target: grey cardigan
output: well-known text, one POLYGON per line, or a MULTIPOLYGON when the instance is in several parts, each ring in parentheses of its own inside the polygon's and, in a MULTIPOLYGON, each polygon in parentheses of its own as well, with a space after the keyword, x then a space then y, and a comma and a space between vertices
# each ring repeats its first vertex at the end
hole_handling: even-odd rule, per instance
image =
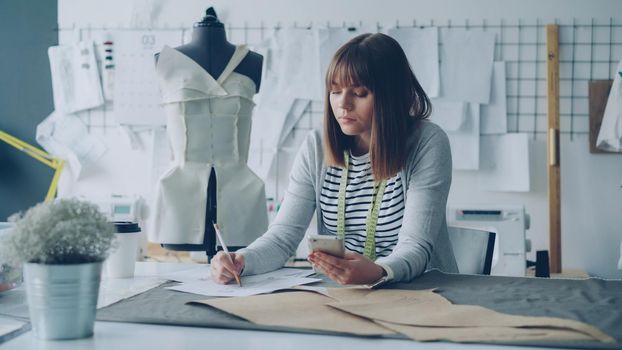
MULTIPOLYGON (((376 262, 382 266, 387 266, 393 271, 393 281, 406 281, 415 278, 432 267, 448 272, 457 272, 457 267, 448 236, 446 220, 446 204, 451 182, 452 170, 451 150, 447 136, 441 128, 429 121, 423 120, 414 123, 414 130, 407 142, 409 154, 401 176, 405 190, 405 206, 402 224, 398 237, 398 242, 390 255, 378 258, 376 262)), ((318 131, 313 131, 305 140, 294 162, 284 200, 276 217, 267 232, 247 247, 237 251, 245 257, 245 267, 242 275, 251 275, 278 269, 294 254, 307 229, 315 210, 320 207, 320 195, 327 168, 323 161, 322 141, 318 131)), ((321 215, 316 215, 318 229, 321 233, 324 226, 321 215)))

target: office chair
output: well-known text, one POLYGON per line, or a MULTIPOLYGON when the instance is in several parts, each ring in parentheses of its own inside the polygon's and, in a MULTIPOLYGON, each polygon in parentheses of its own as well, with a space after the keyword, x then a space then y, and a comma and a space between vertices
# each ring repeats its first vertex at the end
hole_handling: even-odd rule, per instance
POLYGON ((455 257, 459 273, 464 274, 479 274, 490 275, 492 265, 493 253, 495 243, 496 233, 488 229, 450 225, 448 227, 449 238, 455 257))

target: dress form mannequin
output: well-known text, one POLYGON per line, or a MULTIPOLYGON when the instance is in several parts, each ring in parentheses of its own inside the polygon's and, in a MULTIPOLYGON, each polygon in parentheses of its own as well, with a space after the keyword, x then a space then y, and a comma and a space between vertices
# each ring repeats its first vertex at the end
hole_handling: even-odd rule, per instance
MULTIPOLYGON (((191 42, 175 48, 180 52, 184 54, 196 62, 214 77, 218 77, 224 69, 235 50, 235 46, 227 41, 225 29, 223 23, 219 21, 213 8, 211 7, 206 11, 206 15, 203 20, 194 24, 191 42)), ((249 52, 239 65, 233 70, 252 79, 256 86, 257 93, 260 87, 263 60, 263 56, 250 50, 249 52)), ((155 54, 156 62, 160 54, 155 54)))
MULTIPOLYGON (((218 19, 214 10, 210 7, 202 21, 195 23, 192 35, 192 40, 187 44, 180 46, 175 49, 195 62, 215 79, 224 71, 236 50, 236 46, 227 41, 224 25, 218 19)), ((207 190, 207 200, 205 214, 205 228, 202 244, 170 244, 165 242, 161 244, 166 249, 182 251, 204 251, 209 259, 216 253, 216 239, 212 222, 217 222, 217 176, 213 167, 209 175, 207 190)), ((233 71, 249 78, 255 84, 255 92, 259 91, 263 57, 255 52, 249 51, 233 71)), ((228 249, 235 250, 244 246, 231 245, 228 249)), ((157 63, 160 54, 156 54, 155 58, 157 63)))

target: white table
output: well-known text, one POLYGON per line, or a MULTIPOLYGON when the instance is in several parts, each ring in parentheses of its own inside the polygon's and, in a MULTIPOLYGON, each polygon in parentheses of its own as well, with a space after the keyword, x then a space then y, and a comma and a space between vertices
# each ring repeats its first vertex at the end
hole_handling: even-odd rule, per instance
MULTIPOLYGON (((48 341, 36 339, 30 331, 0 345, 0 350, 17 349, 21 350, 32 349, 58 350, 77 349, 134 350, 147 349, 151 350, 162 349, 224 349, 285 349, 308 350, 345 349, 366 350, 389 349, 393 350, 410 349, 456 350, 471 349, 499 349, 503 350, 516 349, 536 349, 530 348, 491 345, 446 343, 442 342, 422 343, 409 340, 368 338, 326 335, 318 335, 278 332, 221 329, 198 327, 186 327, 97 321, 95 325, 94 336, 90 338, 66 341, 48 341)), ((138 262, 136 269, 136 277, 156 276, 171 272, 187 269, 195 265, 189 264, 138 262)), ((3 301, 0 297, 0 307, 3 301)))

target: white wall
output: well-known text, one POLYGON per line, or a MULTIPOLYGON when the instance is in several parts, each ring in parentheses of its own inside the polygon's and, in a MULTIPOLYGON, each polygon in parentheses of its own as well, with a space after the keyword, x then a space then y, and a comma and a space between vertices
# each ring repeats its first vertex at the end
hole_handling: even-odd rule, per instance
MULTIPOLYGON (((392 23, 398 20, 404 23, 412 23, 413 19, 420 21, 455 19, 460 20, 467 18, 475 20, 487 19, 548 18, 573 18, 598 17, 607 18, 620 13, 622 5, 618 0, 429 0, 387 0, 383 1, 367 0, 344 0, 340 1, 324 0, 303 1, 279 0, 254 1, 250 0, 214 0, 209 2, 193 0, 177 1, 159 1, 160 23, 167 23, 172 26, 188 26, 189 22, 196 20, 207 6, 214 6, 223 21, 240 24, 245 21, 256 24, 263 20, 267 25, 279 21, 284 24, 296 22, 303 24, 310 22, 324 23, 328 21, 335 23, 354 21, 387 22, 392 23)), ((88 25, 105 24, 110 25, 127 24, 133 4, 145 4, 153 1, 137 0, 133 1, 111 0, 105 2, 90 0, 59 0, 59 23, 66 25, 88 25)))
MULTIPOLYGON (((429 24, 431 19, 444 25, 448 18, 462 25, 466 19, 473 23, 481 23, 482 18, 495 24, 502 20, 515 21, 519 19, 551 21, 557 19, 567 23, 574 18, 585 19, 595 18, 608 19, 612 15, 622 15, 622 0, 439 0, 433 1, 411 0, 378 1, 348 0, 337 1, 321 0, 296 1, 278 0, 255 1, 247 0, 221 0, 208 3, 196 0, 155 2, 138 0, 134 2, 115 0, 103 2, 91 0, 59 0, 59 24, 60 28, 95 26, 127 26, 131 21, 158 26, 188 27, 202 16, 205 6, 214 5, 222 21, 237 26, 262 24, 269 26, 279 23, 286 25, 330 22, 332 25, 363 22, 393 25, 398 21, 403 24, 422 23, 429 24), (140 20, 147 12, 132 15, 132 9, 147 8, 149 3, 157 3, 153 10, 155 21, 140 20)), ((566 134, 562 139, 562 252, 564 268, 578 268, 602 277, 622 277, 622 273, 616 269, 622 232, 622 155, 591 155, 588 151, 587 135, 575 135, 572 141, 566 134)), ((548 249, 548 213, 546 163, 546 142, 541 134, 531 142, 531 169, 532 191, 524 194, 475 191, 472 185, 476 181, 475 174, 467 172, 455 172, 450 197, 451 202, 504 203, 517 203, 525 205, 532 218, 531 228, 527 236, 533 241, 533 250, 548 249)), ((99 175, 94 175, 73 187, 74 192, 103 191, 112 187, 128 188, 128 178, 118 177, 112 180, 99 175)))

